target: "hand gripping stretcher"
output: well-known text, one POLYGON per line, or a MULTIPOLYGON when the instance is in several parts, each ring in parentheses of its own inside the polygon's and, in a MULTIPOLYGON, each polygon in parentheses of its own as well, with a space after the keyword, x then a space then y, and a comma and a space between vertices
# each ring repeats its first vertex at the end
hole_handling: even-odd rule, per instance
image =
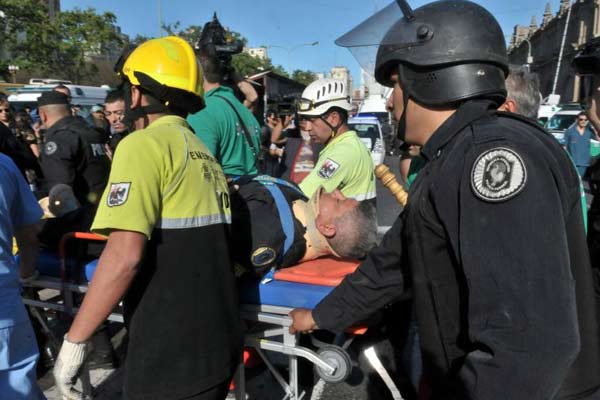
MULTIPOLYGON (((256 351, 284 391, 284 399, 299 400, 305 396, 298 384, 298 359, 303 358, 313 364, 318 376, 327 383, 340 383, 348 377, 352 369, 351 359, 342 345, 326 345, 315 351, 298 344, 299 335, 288 333, 292 320, 288 315, 291 310, 299 307, 312 309, 339 284, 344 277, 356 269, 357 263, 324 258, 307 262, 271 273, 261 280, 241 280, 239 293, 241 316, 248 326, 245 336, 245 346, 256 351), (264 352, 274 352, 288 356, 288 376, 286 380, 264 352)), ((65 235, 61 241, 59 254, 41 253, 38 260, 39 277, 27 283, 26 287, 37 289, 53 289, 61 292, 60 298, 41 301, 29 289, 24 292, 24 303, 29 306, 46 331, 51 335, 40 314, 36 309, 53 310, 75 316, 78 310, 74 302, 74 295, 85 293, 97 265, 96 259, 83 263, 82 267, 66 257, 65 246, 70 240, 105 241, 103 237, 89 233, 76 232, 65 235)), ((393 381, 377 357, 372 347, 364 351, 366 357, 392 393, 394 399, 403 399, 393 381)), ((236 400, 246 399, 244 364, 242 362, 234 379, 236 400)), ((83 389, 91 396, 92 389, 86 369, 82 376, 83 389)), ((122 310, 118 307, 107 318, 112 321, 123 322, 122 310)), ((348 329, 349 336, 360 335, 366 332, 366 327, 348 329)))

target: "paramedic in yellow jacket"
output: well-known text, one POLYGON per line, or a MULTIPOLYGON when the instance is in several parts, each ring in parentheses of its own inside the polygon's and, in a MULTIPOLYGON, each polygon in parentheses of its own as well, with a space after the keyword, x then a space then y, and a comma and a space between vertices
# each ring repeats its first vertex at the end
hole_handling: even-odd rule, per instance
POLYGON ((126 108, 125 121, 136 128, 119 145, 114 157, 108 186, 104 193, 91 230, 108 236, 108 241, 80 310, 66 336, 54 370, 56 384, 64 398, 82 398, 73 385, 77 373, 89 349, 87 342, 95 330, 124 296, 124 312, 129 334, 129 347, 125 364, 124 397, 128 399, 225 399, 229 383, 240 357, 242 341, 233 274, 226 235, 227 226, 231 219, 228 189, 222 169, 204 145, 187 126, 185 116, 202 108, 202 80, 192 48, 178 36, 148 40, 135 49, 117 68, 123 80, 126 108))
POLYGON ((350 130, 347 125, 348 114, 352 109, 348 93, 349 89, 344 81, 326 78, 311 83, 304 91, 302 96, 297 105, 299 118, 309 120, 308 129, 312 140, 325 146, 313 171, 299 185, 303 192, 309 197, 322 185, 328 192, 338 189, 347 197, 353 198, 359 201, 375 199, 376 193, 376 184, 373 169, 373 162, 369 151, 361 141, 355 132, 350 130))

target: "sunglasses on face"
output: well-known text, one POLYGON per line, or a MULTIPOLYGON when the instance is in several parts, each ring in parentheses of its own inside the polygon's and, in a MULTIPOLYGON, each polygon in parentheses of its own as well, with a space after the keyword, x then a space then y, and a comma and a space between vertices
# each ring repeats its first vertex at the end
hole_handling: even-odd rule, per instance
POLYGON ((0 113, 5 113, 3 112, 8 113, 10 112, 10 109, 7 108, 5 109, 0 109, 0 113))
POLYGON ((579 118, 578 120, 581 121, 586 122, 589 121, 585 118, 579 118))

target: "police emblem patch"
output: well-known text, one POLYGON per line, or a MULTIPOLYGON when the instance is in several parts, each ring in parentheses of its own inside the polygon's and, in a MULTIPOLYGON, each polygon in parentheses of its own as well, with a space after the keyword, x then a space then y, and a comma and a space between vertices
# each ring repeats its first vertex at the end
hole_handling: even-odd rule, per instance
POLYGON ((269 247, 261 247, 257 249, 252 253, 251 260, 252 264, 256 267, 260 267, 265 266, 269 264, 275 260, 276 256, 275 250, 269 247))
POLYGON ((322 177, 320 178, 328 179, 332 177, 340 166, 339 164, 332 160, 328 158, 322 165, 319 171, 318 172, 318 176, 322 177))
POLYGON ((523 162, 520 156, 512 150, 505 148, 494 148, 480 155, 473 165, 471 176, 471 185, 474 192, 478 197, 485 201, 498 202, 512 198, 522 191, 525 186, 527 178, 527 173, 523 162))
POLYGON ((107 197, 107 206, 111 207, 123 205, 127 200, 131 185, 130 181, 125 183, 111 183, 110 189, 109 193, 107 197))
POLYGON ((51 155, 57 151, 57 144, 54 142, 50 141, 45 144, 44 150, 46 155, 51 155))

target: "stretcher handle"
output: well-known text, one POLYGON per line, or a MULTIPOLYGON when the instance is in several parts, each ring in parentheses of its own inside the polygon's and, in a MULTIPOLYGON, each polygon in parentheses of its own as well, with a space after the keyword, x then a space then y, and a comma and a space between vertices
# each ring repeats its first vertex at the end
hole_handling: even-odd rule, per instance
POLYGON ((377 177, 382 183, 384 186, 390 190, 400 205, 406 206, 408 199, 408 194, 404 188, 397 180, 394 174, 390 171, 389 167, 384 164, 380 164, 375 167, 374 173, 377 177))
POLYGON ((71 232, 64 234, 59 243, 59 254, 61 266, 61 276, 63 280, 66 279, 66 244, 69 240, 74 239, 93 241, 105 241, 108 239, 106 237, 89 232, 71 232))

